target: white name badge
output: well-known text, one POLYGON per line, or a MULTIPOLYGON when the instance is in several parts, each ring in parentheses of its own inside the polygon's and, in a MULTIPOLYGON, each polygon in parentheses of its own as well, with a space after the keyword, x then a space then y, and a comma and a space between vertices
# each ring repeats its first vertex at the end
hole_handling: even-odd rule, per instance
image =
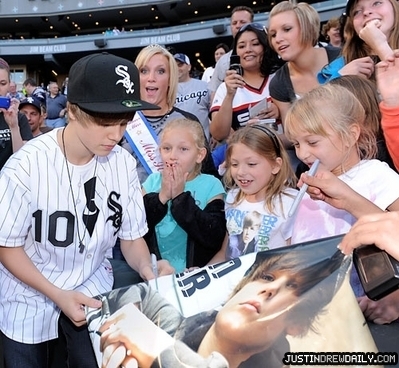
POLYGON ((135 115, 134 119, 128 122, 125 133, 125 137, 148 174, 161 171, 163 167, 163 163, 158 150, 158 138, 155 132, 145 118, 141 111, 137 111, 135 115))

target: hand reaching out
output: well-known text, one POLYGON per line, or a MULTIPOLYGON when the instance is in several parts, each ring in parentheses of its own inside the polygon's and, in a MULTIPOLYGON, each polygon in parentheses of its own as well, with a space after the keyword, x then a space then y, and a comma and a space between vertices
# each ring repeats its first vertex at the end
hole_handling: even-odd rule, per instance
POLYGON ((342 241, 339 247, 344 254, 348 254, 352 253, 353 249, 365 244, 374 244, 379 248, 390 254, 395 258, 399 260, 399 248, 397 244, 399 236, 399 214, 396 210, 392 212, 384 212, 362 216, 352 227, 342 240, 342 241))
POLYGON ((376 65, 376 78, 379 92, 380 92, 383 102, 387 106, 394 107, 399 105, 399 50, 394 50, 393 55, 386 60, 381 62, 376 65))
POLYGON ((352 214, 356 218, 366 214, 383 212, 380 208, 347 185, 346 183, 329 171, 323 171, 319 170, 314 177, 307 175, 306 173, 302 174, 297 186, 300 186, 304 183, 308 184, 307 192, 313 200, 321 200, 336 208, 344 210, 352 214))
POLYGON ((399 290, 396 291, 377 301, 371 300, 365 296, 358 299, 359 306, 363 313, 366 319, 372 321, 377 324, 385 324, 393 322, 399 318, 399 290))
POLYGON ((128 352, 123 344, 119 343, 110 344, 104 349, 103 354, 103 359, 101 367, 104 368, 118 368, 122 367, 127 368, 137 368, 139 367, 138 363, 136 359, 128 355, 128 352))
POLYGON ((310 176, 306 173, 302 174, 297 186, 301 187, 305 183, 309 185, 307 192, 313 200, 321 200, 339 209, 345 209, 345 202, 347 198, 353 190, 345 183, 332 173, 329 171, 321 171, 319 170, 314 177, 310 176))

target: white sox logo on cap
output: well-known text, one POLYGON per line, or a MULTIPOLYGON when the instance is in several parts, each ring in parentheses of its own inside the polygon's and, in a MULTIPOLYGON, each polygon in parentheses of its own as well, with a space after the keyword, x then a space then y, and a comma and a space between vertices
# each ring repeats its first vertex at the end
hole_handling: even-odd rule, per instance
POLYGON ((69 102, 77 105, 86 112, 113 114, 129 113, 139 110, 148 110, 159 109, 159 107, 140 99, 140 74, 136 66, 129 60, 107 53, 94 53, 86 56, 80 59, 73 64, 69 72, 68 93, 67 97, 69 102))
POLYGON ((119 65, 115 67, 115 70, 116 74, 124 78, 119 80, 116 83, 116 85, 122 83, 122 84, 126 90, 126 93, 134 93, 134 84, 130 79, 130 74, 126 71, 128 70, 128 66, 124 65, 119 65))

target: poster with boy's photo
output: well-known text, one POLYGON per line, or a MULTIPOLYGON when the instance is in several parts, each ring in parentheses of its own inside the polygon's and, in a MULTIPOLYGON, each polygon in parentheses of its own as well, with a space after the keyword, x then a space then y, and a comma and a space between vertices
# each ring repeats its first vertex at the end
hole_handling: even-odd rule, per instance
POLYGON ((349 276, 352 261, 350 257, 345 257, 336 249, 341 237, 334 237, 325 239, 257 253, 251 253, 229 261, 188 272, 159 278, 150 282, 117 289, 98 297, 103 301, 102 309, 87 309, 87 321, 99 367, 115 368, 148 367, 178 368, 183 367, 253 368, 262 367, 285 367, 284 358, 288 352, 378 352, 349 283, 349 276))

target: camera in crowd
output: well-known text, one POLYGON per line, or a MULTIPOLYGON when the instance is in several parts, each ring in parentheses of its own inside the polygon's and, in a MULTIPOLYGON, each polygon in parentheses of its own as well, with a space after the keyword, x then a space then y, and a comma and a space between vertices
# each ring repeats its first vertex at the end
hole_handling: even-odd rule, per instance
POLYGON ((374 245, 365 245, 354 250, 353 258, 355 267, 359 275, 360 280, 367 296, 373 300, 378 300, 391 293, 399 288, 399 262, 384 251, 379 249, 374 245))
POLYGON ((10 98, 6 97, 0 96, 0 108, 8 109, 10 106, 10 98))

